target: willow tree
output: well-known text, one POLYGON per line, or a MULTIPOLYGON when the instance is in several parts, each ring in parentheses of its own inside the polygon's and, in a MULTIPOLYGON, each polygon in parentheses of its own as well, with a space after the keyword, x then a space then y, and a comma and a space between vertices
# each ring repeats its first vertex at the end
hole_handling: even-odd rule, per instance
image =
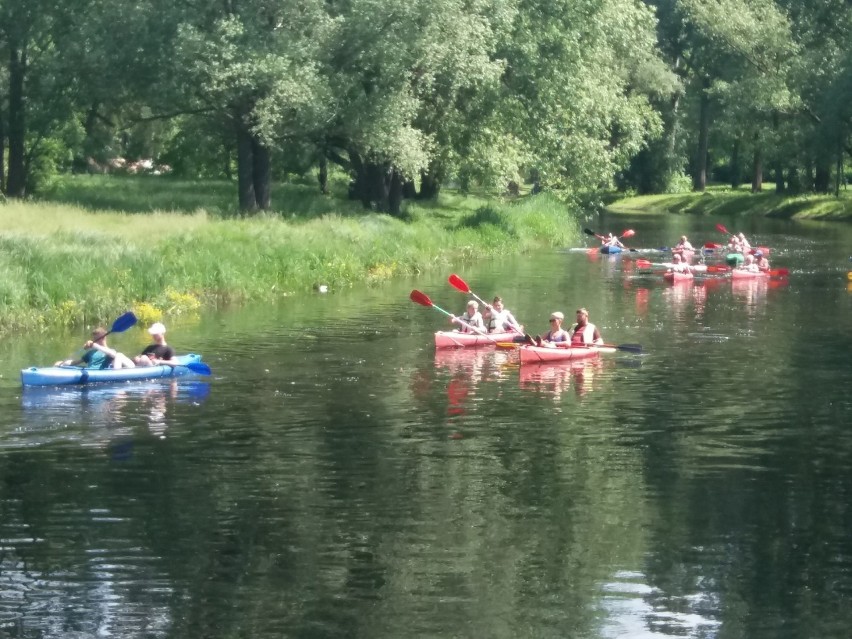
POLYGON ((238 3, 226 3, 224 12, 216 8, 187 18, 180 28, 177 40, 176 63, 198 109, 218 114, 231 128, 236 142, 239 203, 241 210, 248 212, 271 208, 271 147, 282 139, 303 137, 316 130, 326 111, 329 98, 325 82, 319 73, 319 50, 327 44, 332 23, 321 0, 289 0, 275 4, 259 0, 248 0, 238 3))

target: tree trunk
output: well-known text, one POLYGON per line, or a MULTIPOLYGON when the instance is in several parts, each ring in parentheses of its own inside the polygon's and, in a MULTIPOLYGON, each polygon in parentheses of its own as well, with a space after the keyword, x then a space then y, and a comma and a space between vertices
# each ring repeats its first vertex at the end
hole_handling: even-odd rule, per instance
POLYGON ((761 151, 759 135, 755 132, 754 139, 754 151, 752 173, 752 185, 751 189, 752 193, 757 193, 762 191, 763 171, 762 151, 761 151))
POLYGON ((438 196, 440 189, 440 181, 434 168, 430 167, 430 170, 421 172, 421 184, 418 199, 423 200, 429 200, 434 199, 438 196))
POLYGON ((367 183, 369 191, 369 203, 370 207, 378 211, 385 212, 389 212, 390 176, 390 167, 384 163, 368 162, 366 166, 367 183))
POLYGON ((9 44, 10 51, 9 68, 9 123, 8 138, 9 142, 8 171, 6 186, 6 194, 12 197, 23 197, 26 193, 25 141, 26 129, 24 95, 24 80, 27 68, 27 57, 26 48, 18 48, 18 43, 13 40, 9 44))
POLYGON ((816 171, 814 181, 814 192, 822 194, 828 194, 830 187, 830 166, 821 156, 817 161, 816 171))
POLYGON ((698 145, 696 158, 695 171, 693 178, 693 190, 700 192, 705 191, 707 182, 708 149, 709 145, 710 103, 710 97, 708 93, 710 86, 710 80, 706 77, 702 79, 702 88, 700 96, 699 131, 698 145))
POLYGON ((239 207, 241 211, 250 213, 256 211, 257 203, 255 194, 254 177, 253 143, 249 131, 238 121, 237 126, 237 166, 239 207))
POLYGON ((257 208, 265 211, 270 209, 271 205, 271 166, 269 148, 259 140, 256 136, 252 135, 253 165, 253 175, 252 173, 257 208))
POLYGON ((4 120, 5 114, 2 108, 2 103, 0 103, 0 194, 5 194, 5 133, 4 120))
POLYGON ((388 192, 388 205, 387 212, 396 217, 401 217, 401 206, 403 198, 403 177, 399 170, 392 168, 390 172, 390 182, 388 192))
POLYGON ((320 190, 323 195, 327 195, 329 193, 328 182, 328 162, 326 157, 324 154, 319 158, 318 179, 320 190))
POLYGON ((409 179, 404 179, 402 189, 402 194, 404 199, 413 199, 417 198, 417 194, 416 187, 413 180, 409 179))
POLYGON ((365 208, 370 208, 370 196, 369 192, 366 165, 357 151, 350 148, 348 153, 353 175, 349 185, 349 189, 348 193, 349 199, 355 200, 359 200, 365 208))
MULTIPOLYGON (((779 151, 776 147, 772 161, 773 167, 773 171, 775 178, 775 193, 780 195, 786 191, 781 158, 779 151)), ((773 109, 772 116, 772 124, 773 130, 776 134, 776 140, 779 127, 779 119, 778 112, 773 109)))
POLYGON ((736 189, 739 187, 740 183, 741 170, 739 153, 740 147, 740 140, 738 139, 734 141, 731 153, 731 158, 729 170, 730 171, 729 180, 731 188, 736 189))
POLYGON ((787 172, 787 176, 785 190, 784 192, 791 195, 799 195, 802 191, 802 187, 800 175, 798 167, 794 166, 789 166, 787 172))
MULTIPOLYGON (((837 158, 835 178, 835 197, 840 197, 840 187, 844 174, 843 167, 844 151, 841 143, 839 146, 837 158)), ((0 159, 2 159, 1 155, 0 159)))

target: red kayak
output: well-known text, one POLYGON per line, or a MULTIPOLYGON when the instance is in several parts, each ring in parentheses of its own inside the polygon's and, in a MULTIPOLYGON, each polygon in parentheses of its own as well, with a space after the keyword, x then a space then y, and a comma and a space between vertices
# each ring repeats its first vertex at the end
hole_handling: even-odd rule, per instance
POLYGON ((746 279, 765 279, 769 277, 769 273, 761 271, 753 271, 745 269, 733 269, 731 272, 731 278, 735 280, 746 279))
POLYGON ((577 360, 593 358, 599 356, 601 352, 608 353, 618 350, 612 347, 543 347, 535 346, 524 344, 519 349, 520 361, 522 364, 527 363, 539 363, 543 362, 577 360))
POLYGON ((691 282, 695 279, 693 273, 689 272, 683 272, 669 271, 664 274, 663 277, 666 281, 674 283, 691 282))
POLYGON ((483 334, 475 333, 464 333, 456 331, 439 331, 435 333, 435 344, 436 348, 450 348, 467 347, 490 346, 496 346, 498 342, 511 342, 519 333, 508 332, 483 334))

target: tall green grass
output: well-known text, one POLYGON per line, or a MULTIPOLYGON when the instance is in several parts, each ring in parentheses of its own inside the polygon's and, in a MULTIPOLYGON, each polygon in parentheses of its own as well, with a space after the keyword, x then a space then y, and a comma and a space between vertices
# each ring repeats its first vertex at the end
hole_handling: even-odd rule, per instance
POLYGON ((343 210, 299 215, 275 213, 245 218, 214 217, 199 208, 189 211, 140 213, 97 212, 66 204, 9 202, 0 206, 0 331, 79 322, 106 322, 129 307, 146 320, 196 310, 200 307, 249 300, 267 301, 304 292, 322 283, 336 290, 360 282, 376 283, 400 275, 407 275, 491 255, 515 253, 578 243, 582 236, 577 216, 555 198, 543 194, 511 203, 447 194, 436 203, 411 205, 404 220, 373 213, 353 213, 349 203, 316 194, 326 208, 337 202, 343 210))

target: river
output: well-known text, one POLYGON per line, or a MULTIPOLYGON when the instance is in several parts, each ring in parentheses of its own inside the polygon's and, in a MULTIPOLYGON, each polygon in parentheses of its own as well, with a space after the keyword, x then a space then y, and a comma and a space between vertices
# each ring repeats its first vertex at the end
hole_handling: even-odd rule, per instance
MULTIPOLYGON (((586 306, 610 344, 640 343, 645 354, 617 353, 585 364, 520 367, 512 350, 435 351, 431 333, 450 326, 444 314, 407 299, 417 287, 443 309, 462 313, 466 297, 448 285, 444 271, 379 286, 305 296, 169 321, 169 342, 181 351, 202 352, 213 376, 82 389, 21 390, 18 370, 71 355, 85 337, 84 329, 5 339, 0 353, 0 635, 19 638, 394 637, 847 637, 852 623, 852 365, 852 293, 847 282, 852 229, 844 225, 725 219, 723 224, 771 247, 772 266, 791 269, 787 279, 742 283, 719 279, 674 286, 638 271, 631 257, 592 256, 570 249, 452 268, 484 299, 499 293, 531 333, 545 332, 549 312, 586 306)), ((628 247, 671 246, 683 232, 696 244, 725 240, 708 217, 620 217, 587 221, 595 231, 637 230, 628 247)), ((131 354, 146 343, 144 330, 110 336, 112 345, 131 354)))

